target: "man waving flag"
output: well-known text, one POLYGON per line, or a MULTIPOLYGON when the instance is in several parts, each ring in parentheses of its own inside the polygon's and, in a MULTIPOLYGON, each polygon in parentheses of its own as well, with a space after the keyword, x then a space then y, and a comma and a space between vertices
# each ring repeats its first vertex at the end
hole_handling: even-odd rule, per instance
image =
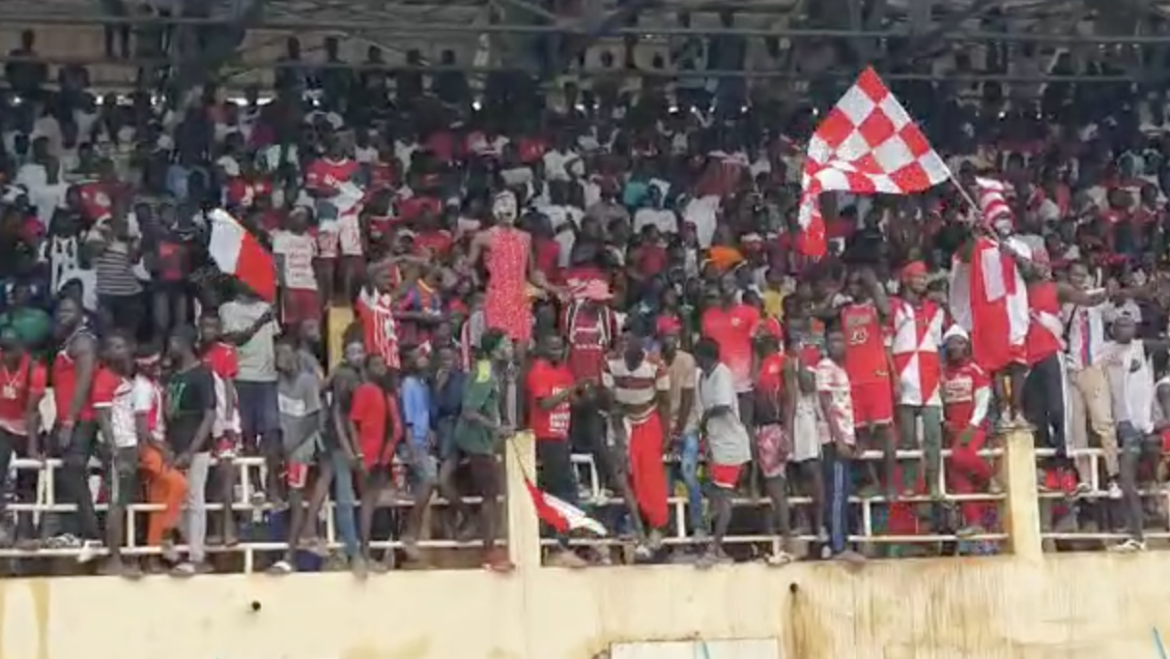
POLYGON ((820 259, 826 252, 825 230, 818 199, 822 192, 845 191, 857 194, 909 194, 921 192, 952 178, 951 172, 897 99, 888 89, 872 68, 867 68, 820 124, 809 142, 802 179, 803 189, 798 219, 801 229, 798 245, 803 254, 814 259, 820 259))

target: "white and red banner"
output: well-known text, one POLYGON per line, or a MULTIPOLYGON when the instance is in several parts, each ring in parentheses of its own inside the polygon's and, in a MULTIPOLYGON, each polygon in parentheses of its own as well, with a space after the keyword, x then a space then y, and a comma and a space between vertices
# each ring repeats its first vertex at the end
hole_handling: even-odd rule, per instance
POLYGON ((252 234, 227 212, 221 209, 215 209, 208 214, 211 229, 210 242, 208 248, 210 257, 221 271, 234 276, 250 288, 260 297, 269 302, 276 300, 277 280, 276 264, 272 253, 263 246, 256 237, 252 234))
POLYGON ((856 194, 909 194, 921 192, 951 178, 951 172, 897 99, 888 89, 872 68, 867 68, 818 126, 809 142, 802 178, 802 196, 798 219, 802 231, 797 244, 802 253, 814 259, 822 257, 826 251, 825 227, 817 200, 823 192, 846 191, 856 194))
POLYGON ((525 474, 525 484, 532 499, 539 518, 560 533, 569 533, 575 530, 584 530, 599 536, 607 536, 607 530, 599 521, 589 516, 582 510, 536 487, 530 479, 525 474))
POLYGON ((995 373, 1013 361, 1023 363, 1025 355, 1025 343, 1030 319, 1027 290, 1014 258, 1003 250, 998 242, 984 235, 976 239, 968 262, 956 255, 952 265, 949 296, 952 315, 956 323, 969 333, 973 359, 988 373, 995 373))

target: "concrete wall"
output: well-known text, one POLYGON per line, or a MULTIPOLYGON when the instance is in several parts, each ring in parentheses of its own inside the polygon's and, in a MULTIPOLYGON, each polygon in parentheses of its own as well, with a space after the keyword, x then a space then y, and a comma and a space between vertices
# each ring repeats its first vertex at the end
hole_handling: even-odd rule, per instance
POLYGON ((594 569, 576 572, 539 568, 504 577, 475 571, 401 572, 359 583, 345 573, 283 577, 227 576, 177 581, 160 576, 135 585, 104 577, 0 582, 0 659, 489 659, 591 659, 617 641, 779 637, 783 657, 795 659, 993 659, 1132 659, 1156 657, 1152 629, 1170 629, 1170 564, 1160 555, 1066 555, 1031 564, 1010 558, 876 562, 854 575, 836 564, 799 565, 777 570, 751 564, 702 572, 683 566, 594 569))

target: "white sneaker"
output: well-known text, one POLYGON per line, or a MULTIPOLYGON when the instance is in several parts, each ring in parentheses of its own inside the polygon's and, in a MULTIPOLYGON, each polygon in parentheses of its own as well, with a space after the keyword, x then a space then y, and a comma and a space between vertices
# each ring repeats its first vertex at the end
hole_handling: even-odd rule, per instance
POLYGON ((1123 493, 1116 481, 1111 481, 1109 485, 1108 492, 1108 497, 1114 500, 1118 500, 1123 498, 1123 493))
POLYGON ((1131 538, 1119 544, 1114 545, 1109 548, 1110 551, 1120 553, 1133 553, 1144 552, 1146 549, 1146 544, 1142 541, 1131 538))
POLYGON ((98 557, 103 547, 102 542, 95 540, 84 540, 81 545, 80 550, 77 556, 77 562, 83 564, 91 561, 98 557))

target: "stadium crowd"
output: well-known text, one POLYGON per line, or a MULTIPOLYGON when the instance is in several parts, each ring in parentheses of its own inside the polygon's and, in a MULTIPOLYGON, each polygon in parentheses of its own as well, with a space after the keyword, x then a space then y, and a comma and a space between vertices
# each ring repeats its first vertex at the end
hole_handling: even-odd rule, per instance
MULTIPOLYGON (((51 85, 45 65, 9 63, 0 108, 0 276, 8 291, 0 322, 0 475, 14 459, 62 458, 56 496, 76 513, 1 512, 4 544, 33 556, 42 548, 70 548, 108 574, 208 572, 208 536, 228 547, 238 541, 234 455, 263 456, 266 466, 254 503, 284 512, 287 547, 267 565, 274 574, 298 570, 298 550, 328 555, 316 521, 331 492, 343 545, 337 559, 360 574, 396 565, 394 549, 378 556, 371 543, 393 535, 407 560, 423 560, 419 539, 438 533, 483 542, 485 568, 509 571, 497 505, 468 506, 464 493, 495 501, 503 491, 499 449, 518 428, 536 435, 539 488, 585 510, 574 454, 589 454, 622 510, 603 516, 613 532, 630 536, 636 561, 688 556, 702 566, 749 557, 723 541, 744 523, 779 540, 759 555, 776 566, 798 558, 797 538, 811 537, 815 556, 860 562, 870 549, 851 544, 859 496, 885 502, 885 532, 976 537, 999 526, 993 428, 1033 425, 1038 446, 1056 449, 1039 464, 1042 487, 1066 493, 1056 515, 1076 525, 1097 477, 1070 448, 1103 448, 1102 500, 1128 535, 1118 548, 1141 551, 1147 511, 1138 488, 1164 478, 1160 434, 1170 427, 1170 381, 1164 377, 1170 286, 1165 285, 1167 147, 1160 98, 1129 87, 1050 84, 1039 99, 1014 98, 993 82, 968 99, 943 84, 895 88, 959 181, 911 197, 824 195, 830 256, 813 263, 795 249, 803 149, 823 107, 786 105, 727 85, 713 90, 645 83, 635 95, 606 80, 541 88, 524 75, 493 74, 479 95, 463 75, 312 67, 282 67, 271 92, 250 88, 239 99, 218 88, 102 96, 87 88, 84 69, 66 67, 51 85), (973 237, 993 233, 1018 246, 1032 304, 1027 349, 1004 373, 987 373, 973 361, 968 334, 948 312, 948 275, 953 259, 969 259, 973 237), (275 255, 280 289, 273 302, 219 271, 208 258, 210 217, 224 209, 275 255), (976 174, 1005 181, 1011 219, 988 227, 961 194, 976 174), (329 365, 324 344, 331 305, 357 309, 339 364, 329 365), (127 504, 152 502, 143 543, 158 554, 123 556, 127 504), (405 496, 411 502, 390 525, 379 519, 378 504, 405 496), (667 501, 678 484, 687 514, 672 520, 667 501), (426 511, 437 493, 451 505, 436 522, 426 511), (105 480, 97 498, 88 485, 95 459, 105 480), (943 493, 990 495, 952 506, 943 493), (689 543, 663 548, 670 528, 689 543), (743 492, 763 503, 741 515, 743 492), (923 449, 922 458, 898 459, 897 450, 923 449)), ((549 561, 569 567, 612 559, 563 535, 549 561)), ((16 470, 5 504, 39 501, 36 470, 16 470)), ((287 61, 301 62, 299 43, 290 39, 287 61)), ((325 41, 326 57, 336 64, 337 42, 325 41)), ((21 52, 36 53, 30 32, 21 52)))

